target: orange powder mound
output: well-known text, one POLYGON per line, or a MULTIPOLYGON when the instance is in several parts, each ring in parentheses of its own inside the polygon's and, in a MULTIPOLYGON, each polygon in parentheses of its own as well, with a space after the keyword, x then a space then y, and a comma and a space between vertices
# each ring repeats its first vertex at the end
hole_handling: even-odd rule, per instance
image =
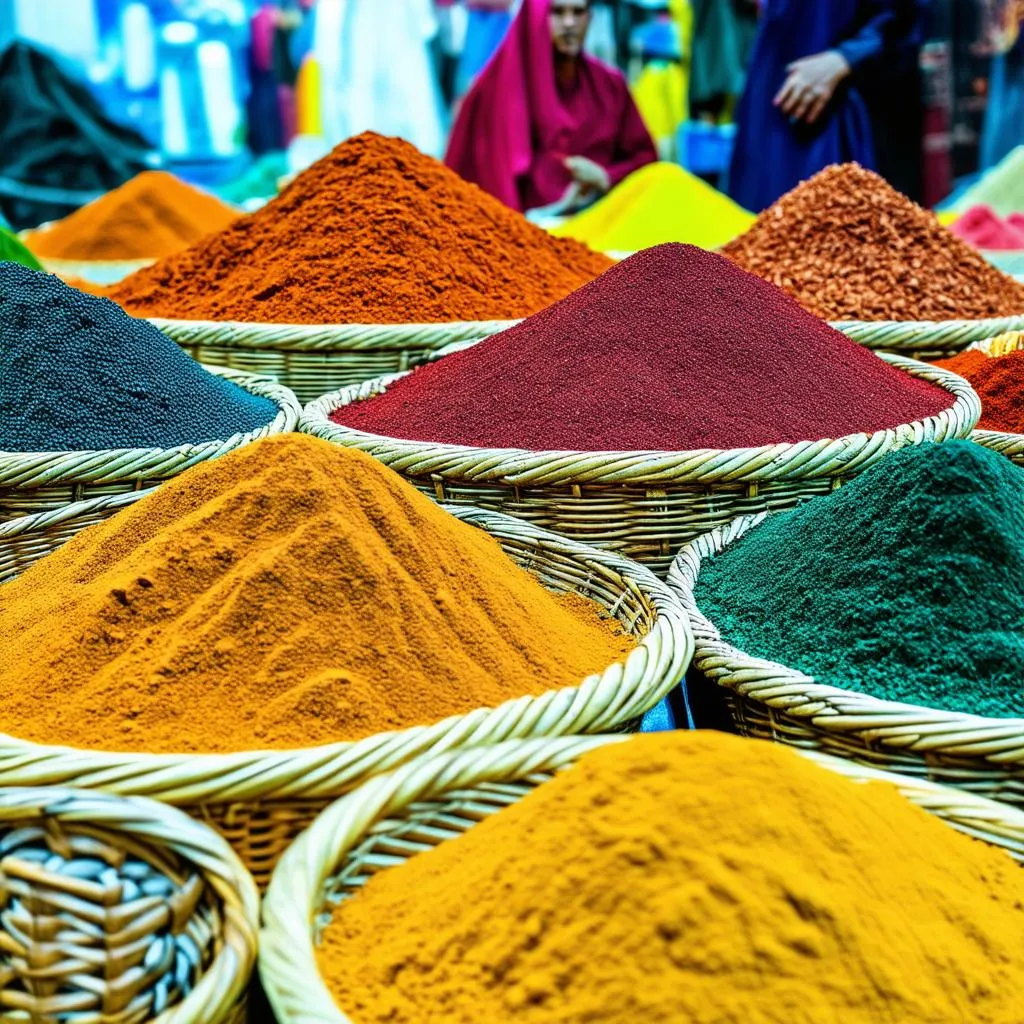
POLYGON ((221 231, 240 216, 240 212, 214 196, 192 186, 165 171, 148 171, 135 176, 123 185, 90 203, 48 228, 30 233, 27 245, 35 255, 48 258, 85 261, 98 260, 125 260, 158 258, 178 252, 210 233, 221 231))
POLYGON ((270 438, 189 470, 116 517, 86 530, 0 590, 0 730, 25 739, 95 749, 165 752, 206 752, 311 746, 423 724, 520 696, 572 685, 622 659, 634 642, 577 600, 562 601, 510 560, 487 533, 457 520, 369 456, 297 433, 270 438))
POLYGON ((365 133, 347 140, 295 179, 281 194, 251 215, 192 248, 135 273, 112 290, 112 297, 135 315, 191 319, 220 319, 268 323, 386 323, 467 321, 520 318, 540 311, 609 268, 611 261, 572 239, 557 239, 403 140, 365 133))
POLYGON ((1019 434, 1024 434, 1024 350, 1016 350, 992 357, 973 349, 936 364, 968 379, 981 400, 983 412, 978 424, 979 429, 1019 434))

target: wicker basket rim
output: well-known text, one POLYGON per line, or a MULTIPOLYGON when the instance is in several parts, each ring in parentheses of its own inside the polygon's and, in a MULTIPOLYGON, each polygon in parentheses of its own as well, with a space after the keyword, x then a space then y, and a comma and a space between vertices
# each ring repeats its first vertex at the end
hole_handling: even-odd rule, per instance
POLYGON ((250 431, 237 433, 228 438, 195 443, 186 443, 170 448, 139 448, 95 449, 36 452, 0 451, 0 486, 37 486, 34 480, 27 485, 23 477, 43 472, 49 482, 80 478, 84 472, 91 479, 113 470, 117 478, 134 477, 154 465, 170 463, 176 465, 186 461, 198 461, 210 454, 232 450, 266 435, 293 431, 298 421, 302 409, 291 390, 275 381, 254 377, 234 371, 218 372, 218 368, 206 368, 215 374, 228 379, 252 395, 273 401, 277 408, 277 415, 269 423, 250 431))
POLYGON ((222 947, 188 996, 153 1019, 155 1024, 198 1024, 223 1019, 244 994, 256 960, 259 913, 259 899, 255 882, 227 841, 217 832, 180 811, 144 797, 129 797, 63 786, 0 787, 0 823, 10 821, 20 827, 34 817, 64 819, 70 824, 81 823, 137 837, 143 844, 169 848, 194 865, 224 904, 222 947))
POLYGON ((287 330, 300 332, 305 330, 312 334, 329 330, 344 332, 355 330, 365 331, 370 330, 393 331, 403 329, 427 330, 437 328, 492 328, 505 329, 519 323, 521 319, 499 319, 456 321, 414 321, 390 323, 359 322, 339 323, 285 323, 279 322, 195 319, 154 317, 145 317, 147 321, 158 327, 168 326, 195 329, 236 329, 250 332, 287 330))
POLYGON ((828 321, 835 329, 843 331, 851 328, 866 327, 878 328, 889 327, 894 328, 948 330, 960 327, 968 327, 980 330, 991 325, 996 325, 996 331, 1006 330, 1000 326, 1007 323, 1018 323, 1024 327, 1024 312, 1007 316, 965 319, 935 320, 865 320, 853 319, 828 321))
POLYGON ((934 416, 886 430, 848 435, 838 438, 729 449, 618 451, 500 449, 384 437, 334 423, 328 418, 333 411, 383 391, 412 371, 405 371, 339 389, 305 405, 298 429, 336 443, 348 443, 372 454, 387 465, 405 469, 417 461, 433 457, 465 460, 457 467, 432 466, 430 472, 445 478, 463 478, 469 462, 489 481, 506 480, 515 485, 525 476, 557 475, 560 483, 580 476, 590 482, 607 482, 663 484, 678 479, 737 482, 781 478, 821 477, 841 474, 857 458, 861 467, 877 460, 894 447, 897 431, 910 431, 927 436, 941 433, 961 415, 973 425, 980 416, 980 402, 970 385, 956 374, 898 354, 879 352, 878 357, 916 377, 927 379, 955 397, 951 405, 934 416))
MULTIPOLYGON (((754 691, 741 680, 715 679, 722 685, 783 711, 792 711, 795 697, 817 707, 824 703, 831 707, 827 714, 813 713, 809 718, 816 727, 831 731, 842 722, 842 731, 847 734, 860 716, 871 721, 860 727, 865 730, 878 729, 881 719, 890 719, 912 736, 929 727, 946 727, 969 735, 974 743, 1020 737, 1020 749, 1013 754, 1010 763, 1024 763, 1024 717, 995 718, 888 700, 860 692, 817 682, 813 677, 783 664, 751 655, 724 640, 716 626, 701 613, 695 602, 692 589, 703 560, 710 554, 718 554, 773 513, 763 512, 738 517, 726 526, 718 528, 688 543, 678 552, 666 580, 689 615, 697 647, 693 664, 700 666, 704 646, 713 646, 716 669, 725 669, 715 675, 740 675, 747 670, 772 671, 773 681, 760 688, 769 691, 785 691, 776 695, 767 695, 754 691)), ((874 741, 904 751, 908 748, 905 738, 882 735, 874 741)), ((958 753, 950 744, 928 748, 931 753, 958 753)), ((1008 763, 1006 757, 972 754, 1000 764, 1008 763)))
MULTIPOLYGON (((264 898, 259 961, 262 981, 281 1024, 351 1024, 335 1002, 317 968, 311 922, 321 908, 324 883, 334 874, 347 853, 383 819, 404 819, 411 804, 442 801, 448 793, 458 791, 460 802, 467 800, 486 783, 526 782, 569 767, 581 756, 608 743, 629 742, 631 737, 602 735, 504 742, 489 748, 474 748, 422 757, 372 781, 331 803, 295 841, 278 862, 264 898)), ((793 749, 795 753, 856 782, 884 781, 895 786, 907 800, 952 821, 1011 834, 1024 843, 1024 812, 982 797, 919 779, 893 774, 816 752, 793 749)))
POLYGON ((647 569, 616 554, 588 546, 501 513, 465 506, 442 506, 455 517, 483 529, 500 541, 529 541, 542 554, 546 549, 571 557, 599 571, 611 571, 627 585, 645 593, 658 612, 652 628, 626 657, 572 686, 514 698, 492 708, 477 708, 430 724, 307 748, 254 750, 224 753, 158 753, 102 751, 36 743, 0 732, 0 778, 17 777, 25 767, 45 764, 48 777, 58 761, 60 777, 88 779, 88 784, 115 793, 142 793, 170 803, 192 803, 276 796, 332 796, 332 773, 373 756, 448 741, 450 745, 462 744, 490 722, 527 717, 531 728, 561 720, 579 722, 589 705, 610 690, 621 699, 598 720, 613 716, 604 729, 649 710, 679 681, 693 654, 693 639, 685 613, 667 585, 647 569), (632 688, 623 693, 623 680, 632 680, 632 688))

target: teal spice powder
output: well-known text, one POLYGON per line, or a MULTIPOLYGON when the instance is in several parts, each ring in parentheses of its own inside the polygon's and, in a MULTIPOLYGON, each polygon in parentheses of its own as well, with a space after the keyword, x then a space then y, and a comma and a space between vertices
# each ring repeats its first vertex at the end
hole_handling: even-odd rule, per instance
POLYGON ((703 564, 696 586, 696 603, 726 641, 749 654, 788 665, 824 683, 890 700, 994 717, 1024 716, 1024 471, 1003 456, 967 441, 903 448, 836 491, 787 512, 772 515, 715 558, 703 564))

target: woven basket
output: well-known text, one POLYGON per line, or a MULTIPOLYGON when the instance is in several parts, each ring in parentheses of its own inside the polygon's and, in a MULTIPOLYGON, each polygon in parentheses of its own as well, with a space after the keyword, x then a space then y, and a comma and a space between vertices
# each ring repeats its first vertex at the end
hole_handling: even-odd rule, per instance
MULTIPOLYGON (((359 888, 371 876, 465 832, 482 820, 522 798, 527 792, 592 749, 625 737, 600 736, 500 744, 485 750, 467 750, 421 759, 374 781, 330 806, 282 857, 264 901, 260 956, 260 976, 280 1024, 349 1024, 348 1018, 335 1004, 317 968, 314 946, 334 904, 359 888)), ((1005 848, 1019 860, 1024 859, 1024 813, 949 789, 860 767, 818 755, 807 755, 818 764, 858 781, 886 781, 896 785, 906 798, 966 833, 1005 848)))
POLYGON ((0 451, 0 522, 36 513, 55 510, 74 502, 141 489, 170 478, 197 464, 220 456, 264 437, 295 430, 301 410, 295 396, 278 383, 258 380, 231 373, 224 375, 252 394, 272 400, 278 407, 277 415, 269 424, 254 431, 236 434, 227 439, 184 445, 169 449, 150 448, 31 453, 0 451))
POLYGON ((0 1016, 4 1020, 48 1024, 214 1024, 244 1021, 246 989, 256 955, 258 897, 253 881, 226 843, 216 834, 177 811, 143 798, 129 799, 61 787, 19 788, 0 788, 0 940, 4 949, 0 977, 0 1016))
POLYGON ((63 545, 82 529, 105 520, 122 508, 153 492, 156 488, 149 488, 143 491, 132 491, 102 496, 68 504, 56 509, 36 513, 0 523, 0 584, 7 582, 22 573, 38 560, 63 545))
POLYGON ((919 360, 934 360, 948 358, 964 350, 973 342, 980 341, 1008 331, 1024 330, 1024 308, 1019 316, 973 320, 925 321, 833 321, 832 325, 859 343, 874 350, 897 353, 919 360))
POLYGON ((719 553, 766 517, 762 515, 740 517, 725 528, 699 538, 680 551, 667 580, 689 614, 696 645, 693 667, 709 681, 724 688, 726 701, 735 727, 743 735, 769 739, 808 750, 815 750, 904 775, 926 779, 1024 808, 1024 718, 989 718, 883 700, 858 692, 816 683, 813 678, 789 667, 745 654, 723 640, 717 628, 701 614, 694 600, 694 587, 703 559, 719 553))
POLYGON ((885 353, 882 358, 917 377, 934 382, 957 396, 953 406, 934 417, 891 430, 827 440, 721 451, 655 452, 587 452, 490 449, 385 438, 335 424, 328 417, 336 409, 383 392, 401 374, 331 393, 305 407, 300 429, 327 440, 366 451, 438 501, 464 503, 506 513, 631 558, 664 576, 679 546, 741 514, 789 507, 807 498, 831 491, 894 449, 910 444, 966 437, 981 413, 978 398, 962 379, 943 370, 885 353))
POLYGON ((395 372, 408 370, 427 361, 433 353, 456 341, 477 340, 512 326, 516 321, 492 321, 383 325, 286 325, 158 319, 150 321, 175 340, 199 362, 270 375, 292 390, 304 404, 330 391, 395 372))
POLYGON ((221 830, 259 882, 265 882, 282 851, 327 803, 375 775, 387 771, 424 752, 495 743, 508 739, 605 732, 635 728, 644 712, 655 706, 680 680, 692 655, 692 640, 684 613, 667 587, 639 566, 504 516, 475 509, 450 509, 457 518, 485 530, 498 540, 506 554, 555 592, 577 591, 611 612, 640 641, 628 658, 575 686, 511 700, 495 709, 482 708, 435 723, 352 741, 290 751, 250 751, 228 754, 160 754, 110 753, 42 746, 0 734, 0 785, 72 784, 127 795, 141 794, 176 805, 221 830))

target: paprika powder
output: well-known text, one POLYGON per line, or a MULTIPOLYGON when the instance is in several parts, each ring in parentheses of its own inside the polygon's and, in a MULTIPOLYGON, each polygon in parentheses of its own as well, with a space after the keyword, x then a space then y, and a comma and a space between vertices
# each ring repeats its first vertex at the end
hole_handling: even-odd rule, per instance
POLYGON ((466 321, 520 318, 543 308, 606 269, 611 261, 573 240, 553 237, 406 142, 368 132, 349 139, 303 173, 261 209, 188 250, 135 273, 111 290, 110 296, 136 315, 274 323, 384 323, 466 321))
POLYGON ((979 429, 1024 434, 1024 349, 992 357, 975 350, 968 350, 936 364, 967 379, 982 400, 982 414, 978 425, 979 429))

